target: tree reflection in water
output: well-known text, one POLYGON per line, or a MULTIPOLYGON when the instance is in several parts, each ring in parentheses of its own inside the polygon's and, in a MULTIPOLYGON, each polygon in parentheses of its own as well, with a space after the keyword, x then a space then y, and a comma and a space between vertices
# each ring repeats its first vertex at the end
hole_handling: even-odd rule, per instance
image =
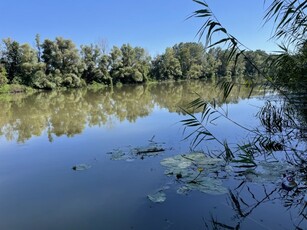
MULTIPOLYGON (((215 98, 217 104, 221 105, 223 101, 218 99, 221 93, 215 85, 197 81, 184 82, 162 83, 155 84, 127 86, 111 89, 90 90, 86 89, 63 91, 42 92, 27 96, 20 94, 0 97, 0 135, 10 141, 25 142, 35 136, 47 135, 50 141, 59 136, 65 136, 72 137, 83 132, 86 127, 101 126, 114 127, 117 123, 127 121, 133 124, 139 118, 149 116, 156 108, 165 109, 171 113, 185 115, 180 108, 186 105, 197 97, 196 92, 209 101, 215 98)), ((283 209, 278 211, 288 212, 291 217, 293 228, 302 229, 306 226, 307 221, 306 194, 306 188, 296 188, 290 191, 283 190, 280 183, 264 183, 252 181, 245 177, 237 174, 227 179, 232 181, 227 199, 226 206, 232 208, 226 213, 217 213, 211 212, 211 219, 204 219, 204 224, 207 229, 250 229, 248 225, 253 224, 263 229, 276 209, 283 209), (258 210, 265 211, 267 206, 268 212, 263 214, 266 218, 263 222, 258 217, 258 210)), ((236 103, 249 96, 250 89, 235 86, 225 103, 236 103)), ((264 123, 262 128, 268 129, 278 128, 278 124, 264 123)), ((271 109, 273 107, 268 107, 264 114, 279 114, 271 109)), ((306 167, 301 167, 301 175, 307 175, 306 167)), ((254 90, 254 95, 262 95, 260 91, 254 90)), ((301 178, 301 182, 307 179, 301 178)), ((275 216, 273 220, 279 219, 275 216)))
MULTIPOLYGON (((56 135, 58 137, 64 135, 70 137, 82 133, 86 126, 107 126, 112 127, 117 121, 121 122, 126 121, 133 123, 139 118, 147 116, 153 112, 155 106, 166 109, 170 112, 182 113, 180 107, 182 107, 195 98, 195 91, 207 98, 219 98, 220 91, 213 84, 197 81, 191 81, 189 82, 180 82, 164 83, 145 85, 130 85, 112 89, 108 88, 97 90, 98 91, 84 89, 63 91, 42 92, 27 96, 19 94, 17 95, 10 95, 0 98, 0 135, 11 141, 24 142, 28 140, 33 136, 40 136, 46 131, 51 142, 56 135)), ((241 99, 249 97, 249 89, 241 87, 236 87, 227 102, 236 103, 241 99)))

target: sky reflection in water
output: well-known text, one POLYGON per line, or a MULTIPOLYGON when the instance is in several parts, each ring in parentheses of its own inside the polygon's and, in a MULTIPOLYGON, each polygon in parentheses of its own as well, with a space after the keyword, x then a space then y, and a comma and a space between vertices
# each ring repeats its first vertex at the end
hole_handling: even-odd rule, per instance
MULTIPOLYGON (((165 168, 159 164, 162 159, 176 154, 189 152, 189 142, 183 140, 182 127, 179 121, 186 117, 179 109, 195 98, 194 91, 206 97, 217 98, 219 93, 213 85, 196 82, 182 82, 180 83, 167 83, 145 86, 125 86, 121 88, 107 89, 95 92, 87 90, 79 90, 63 92, 48 92, 25 96, 21 95, 9 96, 0 100, 0 205, 0 229, 185 229, 206 229, 205 222, 209 224, 212 216, 215 220, 233 227, 241 220, 241 229, 291 229, 293 225, 289 213, 279 200, 280 195, 274 184, 261 185, 248 184, 250 191, 260 200, 273 190, 273 194, 244 218, 238 217, 231 204, 231 194, 214 196, 195 191, 185 195, 178 195, 174 186, 165 191, 167 198, 163 204, 155 204, 147 199, 147 195, 164 186, 176 182, 164 175, 165 168), (147 145, 153 137, 155 141, 164 143, 166 151, 154 157, 136 158, 133 162, 119 161, 111 161, 107 152, 120 148, 129 148, 147 145), (90 169, 83 171, 73 171, 72 166, 81 163, 92 165, 90 169)), ((227 106, 231 117, 245 125, 253 127, 260 123, 254 118, 258 107, 264 103, 260 94, 247 100, 248 90, 235 88, 227 106)), ((212 126, 216 135, 226 137, 231 142, 238 142, 247 136, 245 132, 221 119, 216 126, 212 126)), ((246 212, 256 204, 246 186, 241 192, 232 190, 235 195, 240 195, 251 207, 245 207, 246 212)), ((228 188, 233 189, 241 183, 234 179, 229 179, 223 183, 228 188)), ((207 146, 203 144, 202 148, 206 150, 207 146)))

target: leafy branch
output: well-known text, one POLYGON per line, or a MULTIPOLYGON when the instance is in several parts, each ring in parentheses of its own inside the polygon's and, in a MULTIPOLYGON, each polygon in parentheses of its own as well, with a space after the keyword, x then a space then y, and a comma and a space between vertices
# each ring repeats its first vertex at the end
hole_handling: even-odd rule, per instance
MULTIPOLYGON (((228 44, 228 48, 230 51, 227 58, 228 62, 234 59, 234 67, 235 69, 239 57, 243 56, 246 61, 253 66, 257 72, 261 75, 274 90, 277 90, 290 101, 287 94, 280 90, 280 86, 270 77, 257 67, 257 65, 245 54, 245 50, 251 50, 243 44, 225 28, 212 11, 206 1, 192 0, 203 8, 195 11, 188 19, 193 17, 205 19, 203 24, 196 34, 199 38, 199 42, 206 33, 205 43, 207 48, 223 44, 228 44), (214 41, 211 40, 215 35, 219 35, 221 38, 214 41)), ((306 39, 307 21, 305 11, 307 7, 307 0, 306 0, 301 3, 297 0, 288 1, 280 0, 274 0, 267 10, 265 17, 265 23, 273 19, 276 24, 276 29, 273 37, 277 39, 283 38, 287 42, 292 45, 302 44, 306 39)), ((247 85, 250 85, 252 92, 254 84, 251 78, 247 85)), ((280 58, 273 61, 280 62, 280 58)), ((279 46, 285 50, 285 46, 279 46)))
POLYGON ((295 46, 296 47, 300 46, 307 38, 307 17, 306 13, 307 5, 307 1, 305 0, 302 2, 298 0, 274 0, 269 6, 266 13, 264 18, 266 23, 273 20, 275 27, 274 32, 272 38, 279 39, 283 39, 287 43, 295 46))

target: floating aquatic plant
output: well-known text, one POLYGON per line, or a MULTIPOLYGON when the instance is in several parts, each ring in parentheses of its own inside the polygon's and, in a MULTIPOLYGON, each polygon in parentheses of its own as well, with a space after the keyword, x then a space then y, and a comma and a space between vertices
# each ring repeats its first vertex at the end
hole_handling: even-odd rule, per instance
POLYGON ((185 183, 185 185, 179 188, 177 191, 178 194, 185 194, 192 190, 197 190, 204 193, 213 195, 217 195, 226 194, 228 191, 228 189, 223 186, 222 181, 223 180, 207 177, 202 177, 201 179, 195 182, 193 181, 189 183, 185 183))
POLYGON ((114 151, 107 153, 111 155, 110 159, 113 160, 123 160, 127 158, 127 155, 123 150, 119 149, 115 149, 117 150, 112 150, 114 151))
POLYGON ((164 191, 159 191, 157 192, 156 192, 152 194, 150 194, 147 196, 149 200, 150 200, 155 203, 163 203, 166 199, 166 193, 165 195, 164 191))
POLYGON ((213 173, 217 171, 221 171, 225 169, 225 163, 223 159, 218 158, 214 158, 208 157, 203 153, 197 152, 199 153, 194 153, 178 155, 172 157, 166 158, 161 161, 161 165, 167 167, 165 174, 169 176, 175 176, 177 180, 179 180, 184 183, 176 192, 180 194, 185 194, 192 190, 197 190, 209 194, 215 194, 215 195, 227 193, 228 190, 223 186, 221 179, 212 176, 213 173))
POLYGON ((243 172, 244 177, 249 181, 257 183, 272 183, 276 182, 281 179, 282 175, 286 173, 288 171, 295 171, 295 168, 287 163, 277 162, 271 162, 261 161, 263 162, 259 162, 257 167, 253 169, 248 169, 243 172))
POLYGON ((144 159, 144 157, 156 156, 157 155, 161 152, 165 151, 165 149, 161 144, 152 141, 151 143, 150 143, 146 146, 131 148, 131 147, 119 149, 116 149, 110 152, 107 153, 111 155, 110 159, 113 160, 123 160, 130 161, 134 159, 139 158, 144 159))

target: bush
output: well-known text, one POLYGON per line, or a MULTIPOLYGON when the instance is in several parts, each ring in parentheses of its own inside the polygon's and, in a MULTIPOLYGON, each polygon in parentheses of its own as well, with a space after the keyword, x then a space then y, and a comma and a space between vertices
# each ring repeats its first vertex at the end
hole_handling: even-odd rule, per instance
POLYGON ((2 86, 6 84, 7 84, 8 81, 6 72, 4 68, 2 68, 4 67, 0 68, 0 86, 2 86))
POLYGON ((85 81, 82 81, 77 75, 70 73, 69 74, 65 74, 63 77, 64 79, 62 84, 64 84, 62 85, 68 88, 77 88, 81 87, 85 85, 85 81))
POLYGON ((44 72, 40 70, 35 73, 33 78, 34 78, 33 86, 36 88, 41 89, 52 89, 56 88, 56 84, 49 80, 45 73, 44 72))

